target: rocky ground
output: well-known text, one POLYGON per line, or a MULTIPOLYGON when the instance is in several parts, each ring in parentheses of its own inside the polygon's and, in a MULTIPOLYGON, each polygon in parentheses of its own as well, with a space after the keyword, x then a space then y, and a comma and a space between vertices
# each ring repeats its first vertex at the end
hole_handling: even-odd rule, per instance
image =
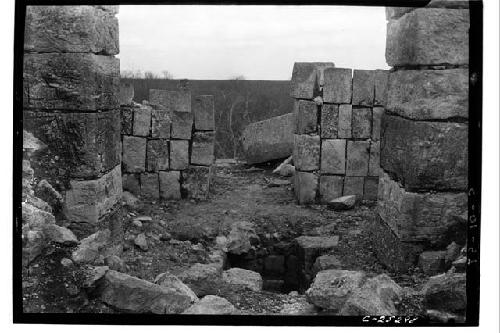
MULTIPOLYGON (((405 274, 392 274, 379 264, 371 249, 370 234, 365 230, 374 217, 374 205, 367 203, 359 205, 353 209, 337 212, 325 206, 316 205, 305 207, 296 205, 289 179, 272 174, 273 164, 248 167, 242 164, 218 163, 213 192, 210 199, 205 201, 188 200, 163 202, 152 201, 140 198, 137 202, 130 200, 124 206, 125 243, 120 270, 128 274, 153 283, 158 274, 167 272, 176 276, 197 263, 203 264, 212 262, 211 256, 217 248, 217 236, 227 236, 233 224, 238 221, 247 221, 253 224, 261 242, 270 244, 290 241, 302 235, 319 236, 339 236, 338 244, 327 253, 335 256, 344 270, 366 272, 367 279, 384 273, 394 280, 404 291, 402 299, 395 304, 400 315, 424 315, 421 289, 428 278, 417 268, 405 274)), ((29 267, 23 269, 23 304, 25 312, 114 312, 120 310, 105 305, 97 299, 92 297, 93 290, 80 291, 79 287, 87 277, 86 265, 76 265, 63 258, 71 258, 72 247, 51 245, 29 267)), ((295 291, 284 293, 267 291, 235 290, 231 288, 219 288, 216 293, 230 302, 240 314, 310 314, 327 313, 307 303, 304 295, 295 291)))

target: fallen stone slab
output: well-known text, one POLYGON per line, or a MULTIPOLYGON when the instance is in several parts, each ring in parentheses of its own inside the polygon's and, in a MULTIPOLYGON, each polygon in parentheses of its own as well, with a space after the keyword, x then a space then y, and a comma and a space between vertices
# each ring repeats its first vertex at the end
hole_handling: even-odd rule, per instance
POLYGON ((328 207, 332 208, 334 210, 339 210, 337 211, 353 209, 356 203, 356 195, 346 195, 348 196, 343 196, 336 199, 332 200, 327 203, 328 207))
POLYGON ((55 224, 50 224, 43 228, 43 231, 48 240, 56 243, 68 246, 72 246, 78 244, 78 240, 71 230, 70 230, 65 227, 59 226, 55 224))
POLYGON ((98 255, 104 254, 104 250, 107 245, 111 243, 110 238, 111 232, 107 229, 101 230, 81 240, 79 245, 72 253, 72 258, 73 262, 80 264, 91 264, 100 256, 98 255))
POLYGON ((222 278, 221 271, 216 264, 205 264, 197 263, 192 266, 186 270, 180 273, 177 277, 193 291, 198 297, 202 297, 206 295, 216 294, 220 287, 222 282, 222 278))
POLYGON ((194 292, 185 284, 178 278, 176 276, 169 273, 161 273, 154 279, 154 283, 159 285, 163 287, 174 289, 180 293, 187 295, 193 302, 197 302, 198 298, 194 292))
POLYGON ((256 272, 239 268, 232 268, 223 272, 222 278, 225 283, 238 287, 248 289, 254 291, 261 291, 263 286, 263 282, 262 278, 260 274, 256 272))
POLYGON ((458 314, 464 314, 467 305, 466 284, 466 273, 447 273, 445 274, 437 275, 430 278, 428 282, 424 286, 423 290, 424 296, 424 304, 427 309, 431 309, 458 314))
POLYGON ((259 163, 288 157, 292 154, 293 148, 293 139, 294 117, 293 113, 286 114, 250 124, 244 130, 241 137, 243 147, 243 151, 246 162, 250 164, 259 163))
POLYGON ((375 316, 379 315, 394 316, 398 314, 395 303, 400 301, 403 294, 403 289, 384 273, 373 278, 367 280, 359 289, 355 290, 343 306, 339 314, 346 316, 365 316, 370 315, 375 316))
POLYGON ((140 313, 169 314, 183 313, 193 302, 192 295, 187 294, 173 288, 170 288, 156 284, 122 273, 110 270, 104 275, 102 290, 100 298, 103 302, 111 306, 127 312, 140 313))
POLYGON ((313 273, 313 275, 315 275, 319 272, 324 270, 335 269, 340 269, 342 268, 342 264, 340 260, 334 255, 322 255, 318 257, 317 257, 315 261, 312 269, 313 273))
POLYGON ((307 301, 320 308, 339 311, 348 299, 361 285, 365 279, 365 273, 345 270, 326 270, 318 273, 315 278, 310 288, 306 292, 307 301))
POLYGON ((237 311, 235 307, 226 299, 218 296, 212 295, 207 295, 187 309, 183 314, 190 314, 213 315, 226 315, 235 314, 237 311))

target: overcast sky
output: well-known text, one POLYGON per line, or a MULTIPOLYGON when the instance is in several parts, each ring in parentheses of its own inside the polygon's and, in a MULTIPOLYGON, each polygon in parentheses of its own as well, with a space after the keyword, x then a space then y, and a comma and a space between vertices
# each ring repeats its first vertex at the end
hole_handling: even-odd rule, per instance
POLYGON ((388 69, 384 56, 385 52, 386 24, 384 7, 324 6, 134 6, 121 5, 119 14, 121 70, 133 70, 152 71, 159 74, 166 69, 176 78, 201 79, 225 79, 242 74, 247 79, 266 79, 285 80, 290 78, 294 61, 333 61, 337 67, 364 69, 388 69))

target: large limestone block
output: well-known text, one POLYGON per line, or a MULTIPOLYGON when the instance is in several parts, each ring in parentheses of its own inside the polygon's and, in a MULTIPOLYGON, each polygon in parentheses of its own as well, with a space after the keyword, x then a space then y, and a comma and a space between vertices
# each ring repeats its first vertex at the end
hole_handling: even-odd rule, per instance
POLYGON ((177 139, 184 139, 188 140, 192 138, 193 120, 193 113, 187 112, 173 111, 171 115, 172 119, 171 130, 171 137, 177 139))
POLYGON ((303 171, 312 171, 319 170, 320 166, 320 151, 321 141, 319 135, 294 135, 293 159, 296 170, 303 171))
POLYGON ((319 178, 317 174, 310 172, 304 172, 296 171, 294 175, 294 191, 296 199, 299 204, 310 204, 315 202, 317 194, 318 188, 318 182, 319 178))
POLYGON ((221 271, 215 263, 207 264, 196 263, 176 276, 185 284, 199 297, 216 294, 222 284, 222 276, 221 271))
POLYGON ((380 140, 381 121, 382 115, 383 115, 385 111, 383 107, 374 107, 372 110, 372 118, 373 116, 372 123, 372 128, 371 139, 374 140, 380 140))
POLYGON ((380 159, 381 165, 384 170, 395 174, 403 183, 406 190, 466 190, 468 182, 468 124, 408 120, 397 116, 384 115, 382 119, 382 131, 385 135, 382 137, 380 159))
POLYGON ((386 60, 389 66, 420 65, 444 64, 459 65, 469 64, 469 10, 432 8, 418 8, 398 19, 389 21, 387 29, 386 60))
POLYGON ((191 92, 187 90, 174 91, 170 91, 155 89, 149 89, 149 100, 150 104, 162 106, 163 107, 170 111, 185 112, 191 112, 191 92))
POLYGON ((186 194, 187 197, 197 199, 206 199, 209 197, 212 185, 214 174, 214 168, 205 166, 191 166, 182 172, 182 189, 186 194))
POLYGON ((215 122, 214 117, 215 113, 214 106, 214 96, 210 95, 202 95, 194 97, 193 106, 194 122, 195 130, 200 131, 211 131, 215 130, 215 122))
POLYGON ((466 193, 441 192, 427 193, 416 193, 407 191, 387 174, 383 173, 379 179, 378 200, 378 212, 380 216, 389 226, 398 237, 403 241, 425 241, 433 243, 446 242, 447 234, 455 229, 460 228, 460 220, 455 217, 465 214, 467 217, 467 205, 468 201, 466 193))
POLYGON ((304 272, 312 279, 313 266, 317 257, 332 250, 338 246, 339 236, 301 236, 297 238, 296 237, 295 242, 297 246, 297 250, 298 256, 303 263, 304 268, 304 272))
POLYGON ((230 269, 223 272, 222 278, 225 283, 232 285, 238 288, 248 289, 254 291, 261 291, 263 286, 263 281, 261 276, 259 273, 249 270, 234 267, 230 269))
POLYGON ((105 274, 100 298, 103 302, 121 310, 134 313, 174 314, 184 312, 193 302, 193 298, 191 294, 168 286, 163 286, 122 273, 110 270, 105 274))
POLYGON ((159 183, 160 197, 164 199, 181 199, 180 175, 180 171, 159 171, 159 183))
POLYGON ((344 177, 342 176, 320 175, 320 184, 319 189, 320 201, 323 203, 327 203, 342 196, 344 177))
POLYGON ((296 125, 294 134, 309 134, 316 133, 318 128, 318 107, 315 102, 311 101, 301 100, 295 100, 294 105, 294 113, 296 125))
POLYGON ((321 174, 345 174, 346 154, 346 140, 342 139, 328 139, 326 140, 322 140, 321 147, 321 174))
POLYGON ((160 107, 153 105, 152 109, 151 118, 151 135, 153 138, 170 139, 171 135, 172 114, 162 107, 160 107))
POLYGON ((447 273, 431 277, 425 285, 423 289, 424 297, 424 303, 427 309, 432 309, 441 310, 446 312, 459 313, 465 313, 467 306, 467 291, 466 287, 467 277, 465 273, 447 273))
POLYGON ((25 111, 23 114, 24 118, 23 127, 31 132, 38 138, 47 144, 47 149, 43 154, 39 154, 33 162, 36 169, 43 168, 46 173, 44 177, 51 183, 55 185, 55 181, 61 182, 68 178, 94 178, 112 169, 121 162, 120 141, 120 110, 115 110, 98 113, 59 113, 31 112, 25 111))
POLYGON ((372 120, 372 110, 369 108, 354 108, 352 111, 352 134, 353 138, 358 139, 365 139, 370 138, 371 134, 372 120))
POLYGON ((374 105, 384 106, 386 105, 387 97, 387 87, 388 81, 389 71, 385 70, 375 70, 375 92, 374 105))
POLYGON ((295 62, 293 69, 291 83, 291 97, 305 99, 312 99, 319 95, 320 88, 323 84, 324 80, 323 72, 327 68, 335 67, 332 62, 295 62))
POLYGON ((372 106, 374 101, 375 95, 375 87, 376 71, 372 70, 354 70, 353 75, 353 86, 352 101, 352 105, 372 106))
POLYGON ((211 131, 209 132, 195 132, 193 136, 191 151, 190 163, 194 165, 200 165, 209 166, 213 164, 215 159, 214 150, 215 136, 215 132, 211 131))
POLYGON ((149 172, 156 172, 162 170, 167 170, 169 167, 169 144, 168 140, 162 139, 156 140, 148 140, 147 145, 146 154, 147 158, 146 163, 146 170, 149 172))
POLYGON ((468 118, 469 109, 468 92, 469 85, 468 78, 468 69, 449 69, 445 70, 400 70, 390 73, 389 78, 389 84, 388 101, 386 109, 403 117, 419 120, 445 119, 457 117, 464 118, 468 118))
POLYGON ((131 136, 123 136, 123 141, 122 145, 123 153, 123 170, 129 173, 144 172, 145 170, 146 159, 147 139, 139 137, 131 136))
POLYGON ((109 211, 120 201, 122 194, 122 187, 121 166, 119 165, 98 179, 92 180, 74 180, 70 181, 70 188, 65 192, 64 209, 64 214, 69 221, 76 222, 87 222, 91 224, 97 224, 98 220, 109 211))
POLYGON ((186 169, 189 165, 189 140, 170 140, 170 169, 177 170, 182 170, 186 169))
POLYGON ((293 149, 294 116, 292 112, 287 114, 250 124, 245 128, 242 134, 242 142, 244 154, 247 163, 259 163, 271 160, 289 157, 292 153, 293 149))
POLYGON ((320 124, 321 128, 320 135, 322 139, 334 139, 338 137, 339 123, 339 106, 332 104, 323 104, 321 108, 321 119, 320 124))
POLYGON ((140 107, 134 108, 133 131, 133 135, 137 136, 141 136, 145 137, 150 136, 151 130, 151 116, 152 110, 150 106, 145 105, 141 105, 140 107))
POLYGON ((338 133, 338 138, 352 138, 352 105, 348 104, 340 104, 339 107, 338 133))
POLYGON ((157 199, 160 197, 159 186, 159 178, 158 173, 143 173, 140 175, 141 189, 141 195, 148 198, 153 199, 157 199))
POLYGON ((323 101, 327 103, 344 104, 350 104, 352 96, 352 69, 340 68, 326 68, 324 74, 323 101))
POLYGON ((370 141, 347 141, 347 156, 346 171, 346 175, 351 176, 365 176, 368 174, 369 164, 369 155, 370 141))
POLYGON ((348 176, 344 178, 343 195, 344 196, 354 195, 356 196, 356 200, 358 201, 362 199, 364 195, 364 187, 365 177, 349 176, 348 176))
POLYGON ((26 6, 26 12, 24 42, 24 52, 53 53, 90 53, 110 55, 119 54, 119 45, 118 22, 114 12, 93 6, 82 6, 26 6))
POLYGON ((119 109, 118 93, 119 87, 119 59, 109 56, 97 55, 86 53, 44 53, 40 54, 24 54, 23 81, 23 108, 48 109, 89 111, 119 109))
POLYGON ((368 175, 371 176, 379 176, 381 172, 380 163, 380 141, 373 141, 370 143, 369 164, 368 175))

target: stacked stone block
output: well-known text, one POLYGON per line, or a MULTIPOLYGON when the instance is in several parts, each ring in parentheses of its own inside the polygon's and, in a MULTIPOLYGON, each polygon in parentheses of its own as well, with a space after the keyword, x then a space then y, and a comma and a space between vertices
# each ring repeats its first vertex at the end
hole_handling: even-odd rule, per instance
POLYGON ((46 153, 33 162, 38 178, 48 180, 64 197, 64 218, 72 223, 71 228, 80 235, 89 234, 101 228, 109 228, 119 240, 122 226, 113 224, 120 223, 118 205, 122 190, 120 139, 120 115, 118 99, 119 71, 119 60, 114 56, 119 53, 117 6, 28 6, 26 10, 23 79, 23 127, 48 144, 46 153))
POLYGON ((457 234, 466 230, 468 173, 468 70, 469 12, 464 3, 458 6, 451 2, 432 1, 426 8, 388 8, 387 13, 388 24, 386 50, 386 60, 393 69, 389 74, 386 113, 382 118, 380 156, 382 169, 378 197, 378 210, 379 218, 374 226, 374 241, 392 245, 392 251, 385 251, 382 246, 375 246, 382 261, 395 270, 404 270, 416 263, 417 256, 423 250, 431 248, 445 248, 457 234))
POLYGON ((133 103, 126 99, 121 107, 122 116, 123 176, 123 188, 135 194, 154 199, 180 199, 184 197, 203 199, 208 197, 213 175, 215 129, 214 118, 214 98, 210 95, 196 96, 192 101, 190 91, 183 87, 178 91, 150 90, 150 96, 148 105, 133 103))
POLYGON ((326 203, 343 195, 356 195, 359 200, 376 200, 378 179, 380 171, 380 124, 386 101, 387 71, 379 70, 356 70, 334 67, 333 63, 296 63, 293 70, 291 95, 295 98, 294 157, 296 173, 294 190, 299 204, 317 203, 326 203))

